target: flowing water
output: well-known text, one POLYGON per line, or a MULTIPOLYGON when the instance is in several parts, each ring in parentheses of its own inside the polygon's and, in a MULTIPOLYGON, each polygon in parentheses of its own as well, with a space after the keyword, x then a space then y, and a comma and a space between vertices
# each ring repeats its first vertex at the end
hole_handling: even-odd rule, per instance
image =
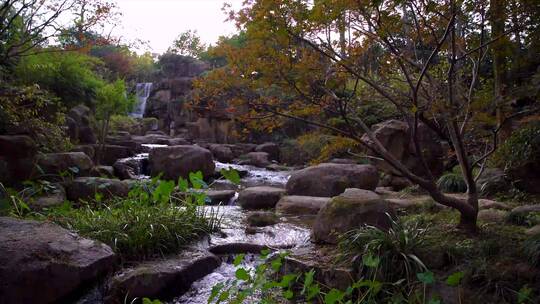
MULTIPOLYGON (((246 222, 247 212, 243 210, 232 201, 231 205, 215 207, 206 207, 218 212, 222 217, 222 228, 219 234, 215 234, 193 245, 194 250, 206 249, 212 246, 236 243, 262 245, 276 249, 288 249, 309 248, 311 245, 309 241, 310 229, 308 225, 304 220, 293 217, 282 217, 278 224, 258 228, 254 231, 246 232, 246 222)), ((226 180, 219 179, 210 184, 212 189, 229 189, 238 191, 242 188, 257 186, 267 186, 284 187, 292 171, 273 171, 252 166, 215 162, 216 171, 232 168, 242 173, 242 177, 240 187, 226 180)), ((187 292, 173 300, 168 304, 207 304, 212 288, 216 284, 234 280, 236 268, 232 263, 234 255, 221 256, 223 263, 210 274, 195 282, 187 292)), ((261 261, 259 257, 254 255, 247 255, 241 267, 248 269, 256 267, 261 261)), ((143 163, 148 161, 148 153, 142 153, 130 159, 143 163)), ((160 145, 143 145, 146 152, 160 145)), ((140 179, 150 178, 141 173, 140 179)))
POLYGON ((130 114, 130 116, 138 118, 142 118, 145 112, 146 106, 147 101, 150 95, 152 87, 152 83, 137 83, 136 88, 136 94, 137 102, 133 110, 130 114))

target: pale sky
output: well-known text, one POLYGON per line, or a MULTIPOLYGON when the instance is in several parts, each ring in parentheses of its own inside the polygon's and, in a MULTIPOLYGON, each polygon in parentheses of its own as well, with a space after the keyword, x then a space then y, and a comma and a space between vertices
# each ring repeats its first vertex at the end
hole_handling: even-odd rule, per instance
POLYGON ((241 7, 243 0, 116 0, 122 14, 121 25, 112 32, 117 36, 122 36, 129 41, 138 38, 149 42, 152 52, 161 53, 165 52, 179 33, 190 29, 196 30, 203 41, 208 44, 216 42, 218 37, 222 35, 230 35, 237 32, 233 22, 225 22, 226 16, 222 10, 224 2, 230 3, 235 10, 241 7))

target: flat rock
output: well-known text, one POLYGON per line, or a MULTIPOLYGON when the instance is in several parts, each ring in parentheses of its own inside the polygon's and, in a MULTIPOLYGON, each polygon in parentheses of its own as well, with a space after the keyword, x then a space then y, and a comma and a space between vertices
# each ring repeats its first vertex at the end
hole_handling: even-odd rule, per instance
POLYGON ((483 222, 492 223, 502 223, 506 220, 508 213, 508 212, 502 210, 492 209, 483 209, 485 210, 480 210, 478 213, 478 220, 483 222))
POLYGON ((221 204, 223 205, 227 205, 236 194, 236 191, 232 190, 206 190, 204 192, 210 200, 210 205, 217 205, 221 204))
POLYGON ((279 201, 276 206, 276 210, 281 213, 285 214, 298 215, 316 215, 322 207, 326 205, 331 199, 331 198, 326 197, 298 196, 283 196, 279 201))
POLYGON ((263 186, 258 187, 251 187, 245 189, 239 193, 238 202, 241 207, 245 209, 263 209, 274 208, 277 203, 284 194, 285 196, 285 190, 280 188, 263 186))
POLYGON ((30 207, 35 210, 41 210, 43 209, 61 205, 67 200, 66 193, 64 187, 56 183, 53 190, 34 198, 30 203, 30 207))
POLYGON ((204 252, 187 252, 175 257, 155 261, 145 262, 135 267, 123 271, 112 278, 109 284, 107 299, 109 303, 124 303, 124 299, 128 298, 128 303, 135 298, 141 298, 145 297, 164 300, 180 295, 188 290, 192 283, 200 279, 210 273, 221 264, 221 260, 215 255, 204 252))
POLYGON ((111 248, 99 242, 83 238, 52 223, 22 220, 4 217, 0 217, 0 283, 0 303, 4 304, 19 303, 56 303, 72 295, 112 270, 115 260, 115 256, 111 248))
POLYGON ((503 203, 491 200, 485 199, 480 199, 478 203, 479 203, 479 209, 491 209, 506 210, 510 210, 511 208, 507 205, 503 203))
POLYGON ((278 223, 279 222, 279 218, 275 213, 271 212, 264 211, 260 211, 258 212, 253 212, 249 213, 246 219, 249 225, 249 226, 256 227, 261 227, 270 226, 278 223))

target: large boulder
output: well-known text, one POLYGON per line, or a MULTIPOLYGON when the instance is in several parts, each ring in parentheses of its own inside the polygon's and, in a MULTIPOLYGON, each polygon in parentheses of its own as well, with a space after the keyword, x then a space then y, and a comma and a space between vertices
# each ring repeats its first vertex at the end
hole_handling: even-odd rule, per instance
MULTIPOLYGON (((419 151, 416 151, 409 126, 406 122, 395 120, 388 120, 373 126, 372 130, 375 137, 394 157, 415 173, 421 175, 426 175, 427 173, 420 160, 419 151)), ((442 174, 444 170, 444 153, 442 144, 435 133, 426 124, 419 124, 416 135, 424 157, 431 172, 434 176, 438 176, 442 174)), ((374 160, 375 165, 381 170, 389 174, 396 175, 401 175, 396 170, 384 161, 374 160)), ((374 142, 366 135, 361 138, 368 145, 375 147, 374 142)), ((368 154, 376 156, 371 150, 367 150, 368 154)))
POLYGON ((67 198, 72 201, 86 200, 95 198, 96 193, 101 195, 105 198, 118 197, 126 197, 129 193, 129 189, 128 184, 120 180, 94 177, 79 177, 66 184, 66 190, 67 198))
POLYGON ((30 158, 34 157, 37 152, 37 146, 35 142, 29 136, 23 135, 0 135, 0 156, 9 159, 13 159, 30 158))
POLYGON ((391 227, 391 221, 388 215, 392 215, 393 211, 387 202, 374 192, 367 190, 350 188, 345 190, 343 194, 333 198, 330 202, 323 206, 317 215, 315 222, 312 229, 312 240, 319 243, 324 243, 337 244, 339 235, 364 225, 370 225, 385 229, 391 227))
POLYGON ((96 158, 98 158, 100 164, 112 166, 117 160, 126 158, 130 157, 134 155, 134 150, 131 150, 129 147, 117 145, 96 145, 94 148, 96 152, 96 158), (100 154, 101 151, 101 156, 100 154))
POLYGON ((148 159, 141 157, 133 157, 131 158, 121 159, 116 161, 113 165, 114 173, 117 177, 123 180, 126 179, 135 179, 139 176, 148 173, 148 159))
POLYGON ((486 168, 482 173, 478 179, 476 183, 479 191, 482 195, 487 196, 492 196, 498 193, 504 192, 510 190, 511 184, 508 179, 504 171, 500 169, 496 168, 486 168))
POLYGON ((277 203, 284 194, 285 196, 285 190, 280 188, 263 186, 259 187, 251 187, 245 189, 239 193, 238 202, 241 207, 245 209, 263 209, 274 208, 277 203))
POLYGON ((232 161, 234 159, 234 155, 232 150, 231 149, 228 145, 220 144, 210 144, 208 148, 212 153, 215 159, 219 161, 220 162, 228 163, 232 161))
MULTIPOLYGON (((509 168, 506 170, 511 178, 514 186, 518 189, 527 192, 536 194, 540 194, 540 187, 537 186, 540 184, 540 161, 531 160, 521 165, 514 168, 509 168)), ((540 143, 540 134, 538 140, 540 143)))
POLYGON ((91 126, 91 110, 87 107, 83 105, 79 105, 72 108, 68 113, 66 119, 68 134, 73 141, 82 144, 92 144, 96 143, 96 137, 91 126))
POLYGON ((125 299, 129 304, 133 299, 147 297, 155 299, 168 299, 180 295, 188 290, 192 283, 200 279, 210 273, 221 264, 221 260, 217 256, 202 252, 189 253, 189 252, 176 257, 163 260, 152 261, 144 263, 114 276, 110 282, 107 299, 109 303, 124 303, 125 299))
POLYGON ((204 177, 211 177, 214 173, 215 165, 213 160, 212 153, 208 150, 195 145, 182 145, 180 146, 160 147, 152 149, 149 154, 149 163, 152 177, 163 173, 162 179, 176 180, 180 177, 187 177, 190 172, 202 171, 204 177))
POLYGON ((322 207, 326 205, 332 198, 326 197, 297 196, 283 196, 279 201, 276 206, 276 210, 281 213, 285 214, 298 215, 316 215, 322 207))
POLYGON ((23 135, 2 135, 0 138, 0 182, 1 182, 7 185, 14 185, 31 177, 34 170, 34 161, 37 150, 37 145, 30 137, 23 135))
POLYGON ((37 164, 39 167, 41 172, 47 175, 57 175, 68 172, 76 176, 85 176, 89 174, 94 165, 91 159, 84 152, 67 152, 63 153, 51 153, 38 155, 37 160, 37 164))
POLYGON ((112 270, 116 257, 110 247, 95 241, 83 238, 54 224, 44 222, 30 221, 4 217, 0 217, 0 283, 0 304, 23 303, 57 303, 79 291, 112 270))
POLYGON ((240 160, 238 163, 242 165, 249 165, 263 168, 271 164, 271 162, 269 159, 269 154, 265 152, 251 152, 244 155, 240 156, 240 160))
POLYGON ((269 159, 279 161, 280 155, 280 147, 275 143, 269 142, 257 146, 255 149, 256 152, 265 152, 269 154, 269 159))
POLYGON ((377 170, 374 166, 369 165, 334 164, 326 163, 310 167, 294 172, 289 179, 286 186, 287 192, 290 195, 314 196, 321 197, 332 197, 340 194, 347 188, 357 188, 369 190, 374 190, 378 184, 379 178, 377 170))
POLYGON ((256 144, 246 143, 238 143, 230 146, 232 151, 233 151, 235 157, 239 157, 242 155, 252 152, 254 152, 257 146, 256 144))

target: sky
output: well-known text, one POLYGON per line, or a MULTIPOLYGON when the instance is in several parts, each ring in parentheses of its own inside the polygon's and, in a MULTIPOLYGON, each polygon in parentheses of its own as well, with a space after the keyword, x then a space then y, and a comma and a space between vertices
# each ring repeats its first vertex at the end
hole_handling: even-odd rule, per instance
POLYGON ((226 2, 232 5, 233 9, 241 8, 242 0, 116 0, 120 11, 122 12, 121 23, 114 31, 115 36, 121 36, 127 40, 141 39, 148 42, 152 52, 159 53, 165 52, 179 34, 187 30, 196 30, 203 41, 208 44, 214 44, 220 35, 230 35, 237 32, 233 22, 225 22, 226 16, 222 10, 223 4, 226 2))

